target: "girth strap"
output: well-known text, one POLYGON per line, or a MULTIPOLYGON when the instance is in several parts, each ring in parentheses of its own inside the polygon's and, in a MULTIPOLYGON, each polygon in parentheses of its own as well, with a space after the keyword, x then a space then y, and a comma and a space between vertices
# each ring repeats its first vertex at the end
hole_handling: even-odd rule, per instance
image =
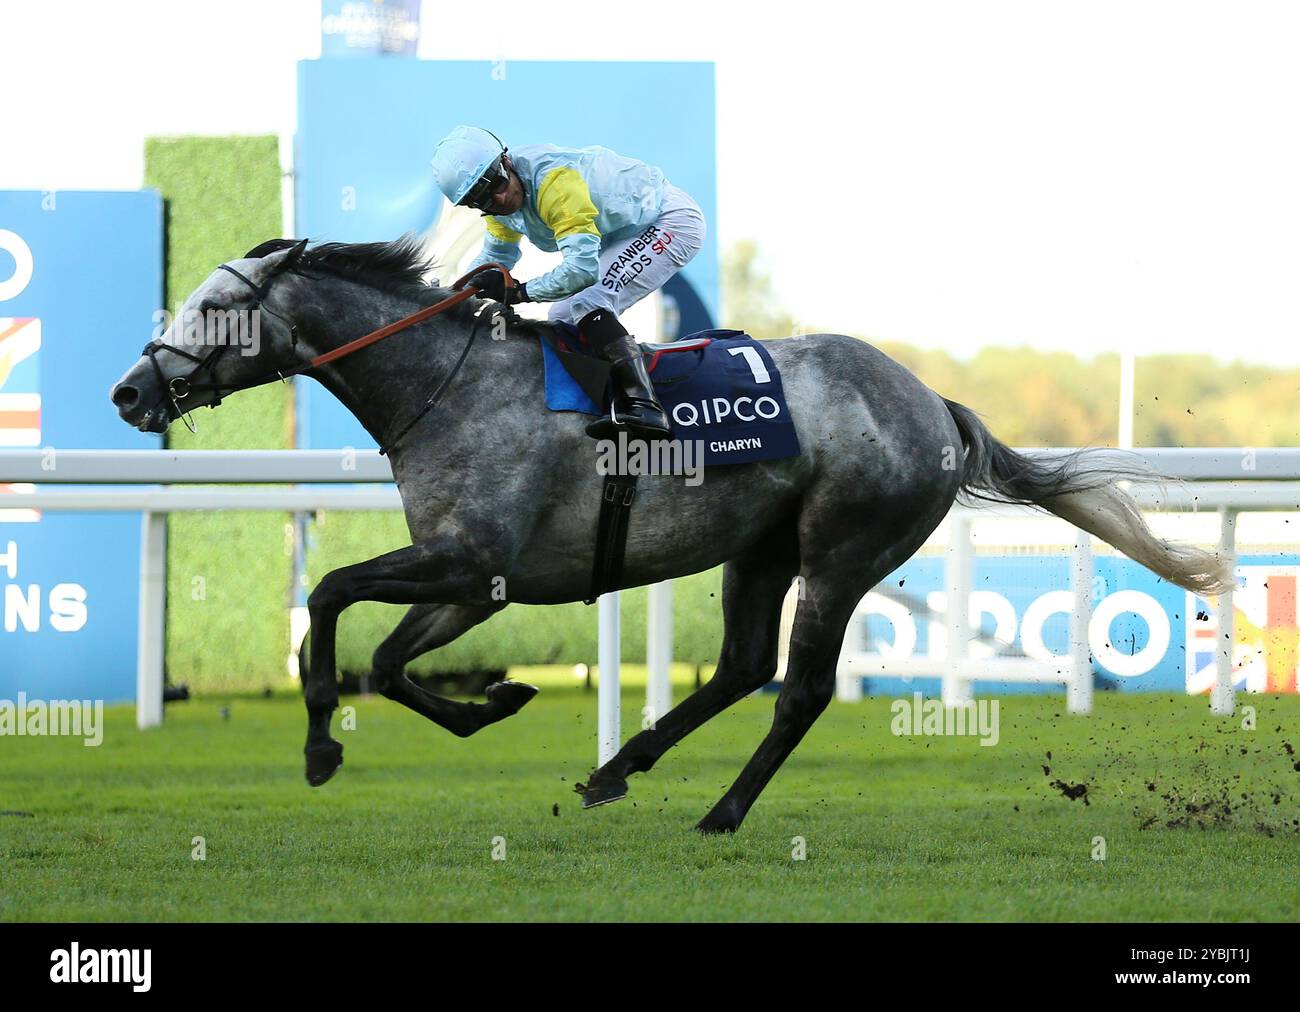
POLYGON ((637 485, 638 475, 612 475, 607 475, 603 486, 596 540, 594 563, 590 593, 583 603, 591 605, 603 594, 620 588, 629 520, 637 485))

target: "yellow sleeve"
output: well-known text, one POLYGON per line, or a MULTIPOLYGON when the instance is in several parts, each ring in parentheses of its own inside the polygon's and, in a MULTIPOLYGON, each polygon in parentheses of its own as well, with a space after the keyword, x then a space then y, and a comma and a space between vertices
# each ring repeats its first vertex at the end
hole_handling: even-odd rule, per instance
POLYGON ((544 223, 552 230, 557 240, 576 234, 601 235, 595 223, 598 212, 591 198, 586 182, 578 171, 572 168, 562 167, 553 170, 545 176, 538 189, 537 206, 539 215, 544 223))
POLYGON ((486 216, 486 228, 489 235, 498 242, 507 243, 518 243, 522 237, 522 234, 506 226, 498 219, 492 216, 486 216))

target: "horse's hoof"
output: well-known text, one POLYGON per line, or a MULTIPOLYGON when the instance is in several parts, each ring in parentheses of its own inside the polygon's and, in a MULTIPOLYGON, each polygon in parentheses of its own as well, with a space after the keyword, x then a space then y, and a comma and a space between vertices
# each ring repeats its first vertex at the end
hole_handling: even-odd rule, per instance
POLYGON ((738 819, 735 814, 727 811, 724 806, 721 811, 717 807, 699 821, 694 828, 698 832, 704 835, 729 834, 737 832, 742 817, 738 819))
POLYGON ((343 746, 331 738, 326 744, 304 748, 306 757, 306 778, 310 786, 315 787, 321 786, 330 779, 342 764, 343 746))
POLYGON ((582 797, 582 808, 587 809, 614 802, 622 799, 627 795, 628 789, 627 781, 620 779, 608 779, 599 781, 594 780, 586 784, 578 784, 574 787, 582 797))
POLYGON ((485 690, 485 694, 488 700, 504 710, 509 715, 515 714, 537 694, 538 688, 529 684, 512 681, 499 681, 489 685, 485 690))

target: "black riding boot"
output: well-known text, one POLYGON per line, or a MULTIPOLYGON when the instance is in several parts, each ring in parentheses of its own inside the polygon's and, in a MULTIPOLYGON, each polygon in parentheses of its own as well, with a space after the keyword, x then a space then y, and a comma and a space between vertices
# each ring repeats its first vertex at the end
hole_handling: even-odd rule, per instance
POLYGON ((586 315, 578 324, 579 331, 593 349, 613 365, 611 376, 614 386, 610 415, 593 421, 586 430, 589 435, 600 439, 615 438, 620 430, 626 430, 630 436, 646 439, 667 439, 672 435, 667 415, 654 394, 640 347, 611 312, 599 310, 586 315))

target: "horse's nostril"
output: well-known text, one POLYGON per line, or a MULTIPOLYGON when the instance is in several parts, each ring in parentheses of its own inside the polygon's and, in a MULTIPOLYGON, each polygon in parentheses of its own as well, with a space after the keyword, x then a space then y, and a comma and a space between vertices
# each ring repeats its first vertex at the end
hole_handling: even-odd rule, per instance
POLYGON ((137 388, 128 384, 120 384, 112 391, 111 398, 113 403, 120 409, 128 409, 135 406, 139 399, 139 392, 137 388))

